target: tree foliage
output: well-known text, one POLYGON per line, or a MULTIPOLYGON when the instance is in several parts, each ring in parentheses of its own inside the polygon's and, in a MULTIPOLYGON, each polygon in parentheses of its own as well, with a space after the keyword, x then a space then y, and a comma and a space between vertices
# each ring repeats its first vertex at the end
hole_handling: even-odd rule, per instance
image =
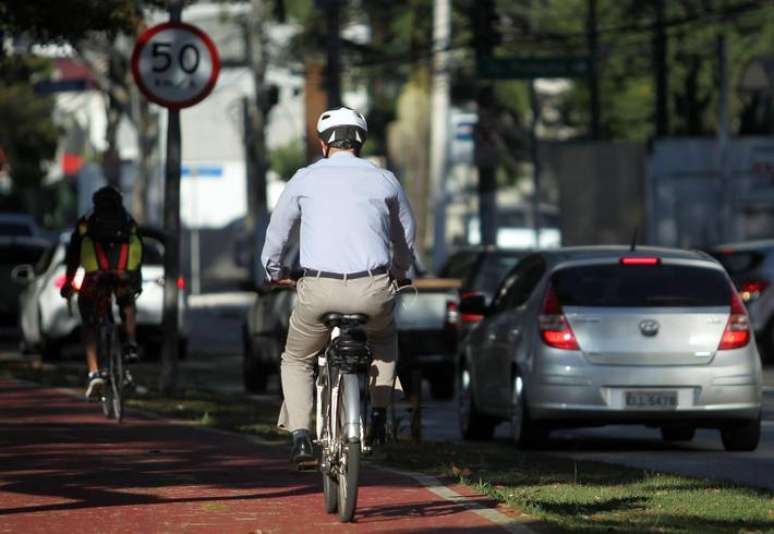
POLYGON ((37 41, 73 41, 83 38, 88 32, 101 31, 115 33, 129 30, 136 22, 138 13, 136 0, 59 0, 48 2, 24 0, 0 0, 0 29, 9 34, 15 35, 24 33, 29 34, 37 41))
POLYGON ((33 83, 48 76, 50 65, 47 60, 28 56, 11 56, 0 63, 0 107, 0 144, 7 156, 15 190, 38 187, 45 176, 47 163, 54 157, 59 133, 53 121, 53 98, 34 94, 33 83))

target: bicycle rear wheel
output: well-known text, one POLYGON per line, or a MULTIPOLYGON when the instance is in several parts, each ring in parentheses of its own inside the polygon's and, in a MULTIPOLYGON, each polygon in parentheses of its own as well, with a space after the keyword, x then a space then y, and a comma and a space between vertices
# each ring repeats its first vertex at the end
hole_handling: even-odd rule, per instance
MULTIPOLYGON (((338 482, 335 473, 331 471, 331 467, 328 464, 327 451, 323 449, 323 464, 321 469, 323 482, 324 506, 326 513, 332 514, 337 512, 338 508, 338 493, 339 489, 338 482)), ((330 391, 331 377, 326 375, 324 379, 324 389, 321 398, 321 410, 318 412, 323 419, 322 433, 330 440, 328 425, 329 421, 330 391)), ((330 368, 325 367, 321 372, 328 373, 330 368)))
MULTIPOLYGON (((361 445, 360 441, 347 442, 347 438, 344 426, 348 416, 346 412, 347 404, 345 400, 351 393, 347 389, 358 385, 357 381, 342 380, 340 384, 338 409, 340 428, 338 437, 342 441, 341 446, 338 482, 338 511, 340 520, 344 522, 351 522, 356 511, 359 482, 359 473, 361 450, 361 445)), ((357 407, 359 412, 359 403, 354 403, 357 407)), ((359 397, 359 386, 356 393, 359 397)))

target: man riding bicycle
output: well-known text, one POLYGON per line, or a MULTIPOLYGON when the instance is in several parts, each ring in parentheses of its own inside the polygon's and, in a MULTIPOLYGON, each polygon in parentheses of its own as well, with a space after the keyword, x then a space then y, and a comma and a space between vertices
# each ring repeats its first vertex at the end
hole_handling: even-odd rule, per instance
POLYGON ((324 112, 316 123, 323 159, 296 172, 285 188, 271 217, 261 258, 270 281, 285 283, 287 273, 280 261, 293 225, 300 221, 300 260, 305 273, 297 285, 297 304, 291 316, 285 350, 281 358, 281 378, 284 400, 277 426, 292 432, 291 461, 299 466, 314 459, 310 428, 313 405, 313 376, 316 357, 327 341, 330 332, 319 320, 325 312, 362 313, 370 316, 365 328, 373 356, 370 377, 372 412, 372 441, 383 441, 387 408, 395 385, 395 367, 397 356, 397 340, 393 315, 394 301, 394 280, 404 278, 412 263, 415 229, 414 217, 403 188, 393 174, 358 156, 367 136, 367 122, 361 113, 345 107, 324 112))
POLYGON ((141 267, 143 250, 141 237, 136 223, 124 207, 121 192, 107 185, 93 194, 93 210, 79 219, 71 236, 66 255, 66 280, 61 290, 61 296, 69 301, 76 289, 73 284, 78 268, 82 267, 85 274, 79 290, 78 304, 82 322, 81 334, 89 370, 86 394, 87 398, 98 398, 105 383, 100 373, 97 352, 97 328, 101 314, 110 313, 110 295, 115 294, 121 317, 125 336, 124 355, 127 362, 138 361, 138 350, 136 339, 136 316, 135 299, 142 289, 141 267), (106 292, 103 286, 109 284, 106 292))

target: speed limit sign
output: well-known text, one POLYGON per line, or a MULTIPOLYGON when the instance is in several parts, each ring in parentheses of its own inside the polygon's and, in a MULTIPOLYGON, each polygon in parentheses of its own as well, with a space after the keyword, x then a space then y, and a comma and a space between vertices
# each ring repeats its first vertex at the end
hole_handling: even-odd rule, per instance
POLYGON ((149 100, 171 109, 178 109, 191 106, 201 101, 211 92, 216 83, 219 74, 220 66, 217 50, 209 36, 194 26, 180 22, 169 22, 152 27, 145 31, 138 39, 132 55, 132 69, 135 80, 141 90, 149 100))

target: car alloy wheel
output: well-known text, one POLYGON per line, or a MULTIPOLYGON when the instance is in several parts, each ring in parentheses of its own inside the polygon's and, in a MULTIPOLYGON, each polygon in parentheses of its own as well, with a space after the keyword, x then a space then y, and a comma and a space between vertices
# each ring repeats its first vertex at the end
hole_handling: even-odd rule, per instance
POLYGON ((524 419, 525 415, 524 410, 523 381, 521 377, 517 375, 513 377, 512 387, 511 406, 510 411, 511 415, 510 419, 511 423, 511 436, 514 443, 519 444, 523 441, 524 419))

